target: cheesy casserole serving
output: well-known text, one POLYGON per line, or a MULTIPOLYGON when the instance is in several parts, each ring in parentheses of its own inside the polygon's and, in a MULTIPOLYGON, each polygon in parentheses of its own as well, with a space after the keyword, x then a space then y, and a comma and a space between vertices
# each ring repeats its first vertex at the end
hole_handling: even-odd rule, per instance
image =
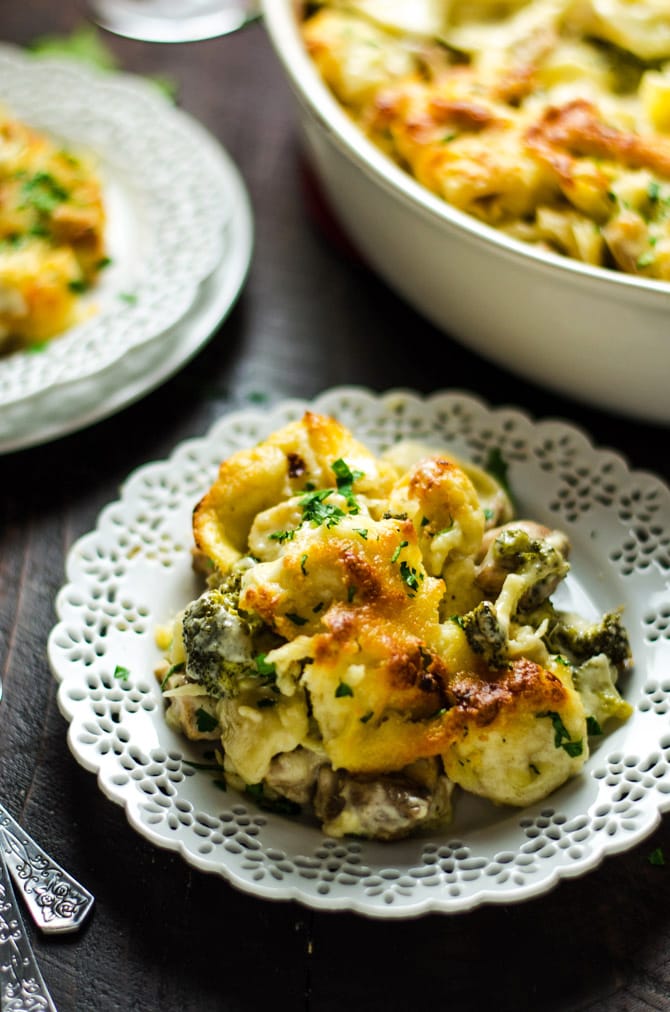
POLYGON ((670 281, 670 3, 663 0, 366 0, 329 0, 304 5, 303 35, 308 50, 328 86, 366 135, 422 184, 449 203, 516 238, 584 262, 650 278, 670 281))
POLYGON ((81 294, 88 289, 106 262, 104 234, 105 218, 101 186, 92 161, 86 156, 63 149, 47 136, 36 131, 0 109, 0 354, 44 342, 77 322, 79 317, 81 294))
POLYGON ((529 520, 514 520, 511 500, 501 484, 481 468, 411 443, 399 444, 378 460, 334 419, 309 412, 251 449, 239 451, 221 464, 218 478, 194 510, 193 525, 199 569, 208 575, 202 594, 185 608, 165 634, 167 657, 159 671, 170 725, 194 740, 213 741, 227 781, 269 807, 309 807, 330 835, 354 834, 388 841, 449 819, 455 786, 501 804, 524 806, 542 799, 580 770, 589 754, 589 736, 602 734, 608 721, 625 719, 631 711, 616 689, 618 674, 631 663, 628 639, 618 612, 592 623, 556 609, 550 597, 569 570, 567 536, 529 520))

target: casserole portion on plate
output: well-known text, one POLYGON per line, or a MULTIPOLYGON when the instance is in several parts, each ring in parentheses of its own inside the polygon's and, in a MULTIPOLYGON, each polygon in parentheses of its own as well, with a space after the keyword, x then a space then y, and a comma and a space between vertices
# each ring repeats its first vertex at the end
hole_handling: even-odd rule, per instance
POLYGON ((615 685, 631 659, 627 634, 616 610, 591 622, 556 607, 550 597, 569 572, 569 538, 534 521, 515 518, 511 495, 490 472, 443 451, 404 441, 377 458, 334 418, 308 411, 301 418, 222 462, 218 477, 194 510, 195 559, 207 585, 161 635, 168 656, 159 670, 170 725, 195 740, 216 742, 219 764, 230 784, 281 810, 311 807, 328 835, 394 839, 449 821, 455 786, 499 804, 526 806, 538 802, 579 772, 589 755, 589 737, 602 734, 608 719, 625 719, 631 712, 615 685))

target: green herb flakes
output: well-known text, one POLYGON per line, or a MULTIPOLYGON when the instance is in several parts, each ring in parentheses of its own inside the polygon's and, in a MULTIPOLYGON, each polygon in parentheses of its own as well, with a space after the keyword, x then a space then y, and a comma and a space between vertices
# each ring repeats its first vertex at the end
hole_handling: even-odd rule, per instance
POLYGON ((587 733, 591 736, 602 735, 602 729, 600 725, 596 718, 592 716, 588 716, 586 720, 587 729, 587 733))
POLYGON ((408 542, 405 540, 400 542, 396 548, 391 558, 391 564, 395 563, 398 559, 402 550, 408 546, 408 542))
POLYGON ((353 491, 353 485, 355 481, 365 476, 363 472, 356 470, 352 471, 343 459, 340 458, 332 463, 333 472, 335 473, 337 489, 342 496, 347 500, 349 514, 356 514, 360 512, 360 508, 355 498, 353 491))
POLYGON ((295 537, 295 530, 283 530, 279 531, 275 531, 269 535, 269 540, 273 540, 283 544, 286 541, 293 540, 295 537))
POLYGON ((185 662, 180 662, 169 667, 162 680, 160 686, 162 692, 165 689, 168 681, 173 674, 179 673, 185 671, 185 662))
POLYGON ((316 526, 323 524, 329 529, 338 524, 345 515, 344 511, 336 505, 324 502, 333 493, 332 489, 322 489, 307 493, 301 497, 300 502, 304 520, 316 526))
POLYGON ((484 468, 499 484, 508 495, 511 500, 513 500, 508 477, 509 466, 502 453, 498 447, 492 447, 487 456, 484 468))
POLYGON ((556 748, 563 748, 570 757, 575 757, 581 755, 583 751, 583 740, 573 741, 570 738, 570 734, 564 724, 559 714, 554 711, 545 711, 536 715, 538 719, 547 718, 551 720, 554 731, 554 744, 556 748))
POLYGON ((353 697, 354 693, 352 688, 346 683, 341 681, 338 685, 335 691, 335 697, 338 698, 349 697, 353 697))
POLYGON ((196 725, 199 732, 204 733, 209 733, 215 730, 218 726, 218 720, 204 708, 200 707, 196 711, 195 715, 196 719, 196 725))
POLYGON ((648 860, 651 865, 656 866, 664 866, 666 862, 663 850, 661 847, 656 847, 649 855, 648 860))
POLYGON ((413 592, 411 596, 412 596, 417 592, 424 577, 422 573, 417 573, 417 571, 414 567, 410 567, 404 559, 400 564, 400 574, 401 578, 408 588, 413 592))
POLYGON ((114 670, 113 676, 114 678, 124 682, 128 680, 130 673, 129 669, 121 665, 117 665, 114 670))
POLYGON ((23 181, 20 192, 21 207, 31 207, 41 214, 48 215, 52 213, 60 203, 67 201, 69 194, 50 173, 38 172, 23 181))
POLYGON ((270 677, 275 677, 276 673, 276 669, 274 663, 266 661, 266 654, 259 654, 255 659, 255 665, 258 674, 267 678, 270 677))

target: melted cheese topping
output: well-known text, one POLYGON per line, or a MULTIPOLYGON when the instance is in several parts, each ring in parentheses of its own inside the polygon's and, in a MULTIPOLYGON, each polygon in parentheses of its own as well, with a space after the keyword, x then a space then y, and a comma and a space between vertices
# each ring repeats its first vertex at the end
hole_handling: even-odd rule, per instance
POLYGON ((449 454, 406 443, 378 460, 335 420, 308 412, 255 447, 235 453, 221 465, 218 478, 193 512, 197 549, 213 564, 210 589, 177 618, 169 663, 181 669, 168 681, 169 719, 193 738, 220 737, 227 772, 240 786, 266 784, 286 797, 312 798, 327 830, 391 838, 409 832, 416 821, 447 818, 454 784, 499 803, 525 805, 544 797, 580 769, 588 755, 587 716, 624 718, 627 710, 614 685, 615 666, 603 655, 594 676, 584 665, 580 679, 590 708, 585 707, 568 664, 552 652, 544 635, 559 613, 523 612, 538 607, 566 572, 565 537, 530 522, 514 524, 509 496, 490 474, 449 454), (533 558, 527 566, 514 539, 524 538, 533 558), (504 531, 513 554, 494 556, 504 531))
POLYGON ((398 0, 388 4, 370 0, 326 0, 304 21, 303 34, 308 49, 327 84, 367 135, 418 181, 452 205, 517 238, 585 262, 651 278, 670 280, 670 5, 664 0, 481 0, 398 0))
POLYGON ((47 137, 0 111, 0 353, 45 341, 77 322, 80 317, 81 293, 90 287, 105 262, 104 230, 105 218, 100 181, 89 158, 63 150, 47 137))

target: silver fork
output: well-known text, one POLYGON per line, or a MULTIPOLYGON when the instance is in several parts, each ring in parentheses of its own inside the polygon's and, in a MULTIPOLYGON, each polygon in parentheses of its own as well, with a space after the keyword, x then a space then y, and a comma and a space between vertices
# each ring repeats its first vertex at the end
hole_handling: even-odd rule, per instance
MULTIPOLYGON (((4 853, 5 864, 34 922, 43 933, 49 934, 73 932, 80 928, 94 903, 94 896, 55 861, 16 821, 0 803, 0 848, 4 853)), ((0 676, 0 703, 2 700, 2 680, 0 676)))
POLYGON ((29 942, 1 848, 0 850, 0 1008, 6 1012, 57 1012, 56 1008, 41 973, 29 942))
POLYGON ((0 841, 7 867, 16 888, 20 893, 33 920, 43 933, 52 934, 78 931, 94 904, 94 896, 65 870, 18 824, 0 803, 0 841))

